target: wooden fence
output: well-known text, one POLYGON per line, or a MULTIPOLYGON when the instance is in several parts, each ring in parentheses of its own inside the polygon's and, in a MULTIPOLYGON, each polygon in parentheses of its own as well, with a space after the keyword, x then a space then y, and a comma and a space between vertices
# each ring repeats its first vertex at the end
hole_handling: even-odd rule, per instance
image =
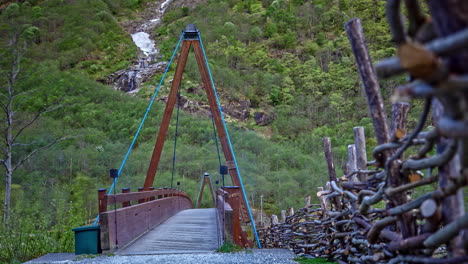
POLYGON ((383 60, 373 67, 359 19, 353 19, 345 25, 352 46, 367 99, 378 145, 372 152, 372 158, 368 162, 363 127, 354 128, 355 144, 348 146, 348 160, 344 177, 337 177, 329 138, 323 138, 325 156, 328 166, 328 182, 318 189, 317 196, 320 204, 310 205, 286 215, 285 210, 280 224, 276 216, 272 216, 272 225, 259 231, 264 247, 283 247, 292 249, 295 253, 310 257, 323 257, 346 263, 468 263, 468 216, 464 208, 463 190, 468 184, 468 66, 468 36, 467 21, 450 23, 460 18, 453 12, 456 5, 468 6, 464 1, 441 4, 443 8, 436 9, 438 1, 428 1, 435 20, 424 19, 417 1, 405 1, 411 31, 406 32, 400 19, 400 0, 387 0, 387 13, 394 40, 398 46, 398 57, 383 60), (394 98, 424 98, 425 104, 417 124, 411 133, 406 132, 406 118, 410 107, 408 103, 395 101, 392 106, 391 121, 389 126, 377 76, 385 78, 407 72, 412 81, 395 89, 394 98), (432 124, 427 123, 432 108, 432 124), (424 130, 428 125, 433 125, 432 129, 424 130))

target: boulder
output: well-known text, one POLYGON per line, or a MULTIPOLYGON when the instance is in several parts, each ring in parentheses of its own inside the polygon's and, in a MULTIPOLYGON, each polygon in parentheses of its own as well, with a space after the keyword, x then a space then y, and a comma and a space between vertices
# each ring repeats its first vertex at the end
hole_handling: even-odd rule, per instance
POLYGON ((272 114, 264 112, 255 112, 254 115, 254 119, 257 125, 262 126, 270 125, 274 120, 275 118, 274 114, 272 114))
POLYGON ((235 119, 243 121, 247 120, 250 116, 250 108, 249 110, 250 105, 250 101, 248 100, 243 100, 239 101, 235 101, 228 103, 229 104, 223 106, 223 113, 230 116, 235 119))

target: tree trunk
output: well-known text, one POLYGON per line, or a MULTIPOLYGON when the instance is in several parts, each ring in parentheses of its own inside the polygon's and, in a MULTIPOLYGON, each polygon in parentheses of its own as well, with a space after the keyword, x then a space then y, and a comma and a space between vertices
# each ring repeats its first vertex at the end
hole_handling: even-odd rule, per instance
POLYGON ((12 60, 12 69, 10 74, 8 77, 8 102, 6 108, 7 129, 5 137, 5 153, 6 159, 3 161, 4 163, 6 173, 5 174, 6 179, 5 182, 4 214, 3 217, 3 224, 7 229, 10 216, 11 204, 11 198, 12 178, 14 169, 12 164, 13 146, 13 124, 14 120, 13 118, 14 114, 13 105, 14 91, 14 87, 19 70, 19 65, 21 56, 19 54, 12 60))
POLYGON ((12 172, 11 170, 7 170, 6 175, 6 179, 5 183, 6 183, 5 195, 4 204, 4 208, 3 223, 4 227, 7 227, 10 216, 11 200, 11 194, 12 176, 12 172))

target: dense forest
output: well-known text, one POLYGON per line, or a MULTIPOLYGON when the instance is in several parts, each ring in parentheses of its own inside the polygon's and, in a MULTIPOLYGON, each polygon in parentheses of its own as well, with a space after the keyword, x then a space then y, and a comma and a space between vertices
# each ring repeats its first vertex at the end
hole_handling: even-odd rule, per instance
MULTIPOLYGON (((155 76, 133 97, 100 82, 110 74, 135 63, 138 51, 122 24, 137 18, 151 0, 28 0, 0 4, 0 47, 1 87, 15 87, 13 109, 15 116, 14 131, 21 131, 12 148, 13 163, 21 163, 12 175, 11 216, 0 228, 0 262, 22 261, 50 252, 67 252, 73 250, 73 235, 71 228, 84 225, 93 220, 97 213, 97 188, 108 188, 112 181, 108 176, 108 169, 118 167, 129 145, 161 75, 155 76), (25 129, 21 129, 30 119, 35 121, 25 129), (33 150, 50 145, 37 153, 33 150)), ((251 205, 258 209, 261 193, 265 197, 264 209, 266 213, 277 213, 280 209, 302 206, 304 196, 312 194, 326 179, 321 137, 332 137, 337 164, 344 165, 347 145, 352 143, 352 126, 365 126, 370 150, 375 143, 357 71, 343 25, 349 18, 358 17, 362 19, 372 58, 376 60, 394 54, 384 14, 384 1, 362 0, 258 0, 196 1, 189 6, 181 6, 174 0, 161 25, 152 32, 164 61, 168 61, 184 26, 192 22, 200 29, 222 103, 249 101, 251 115, 244 121, 230 120, 228 127, 251 205), (258 126, 252 116, 255 111, 274 117, 273 122, 266 126, 258 126)), ((174 180, 182 184, 178 187, 195 199, 201 174, 208 170, 218 180, 218 160, 211 118, 182 112, 179 121, 179 137, 174 180)), ((143 183, 164 106, 159 101, 154 107, 117 185, 117 191, 126 186, 136 191, 143 183)), ((175 125, 173 119, 154 186, 167 186, 171 185, 172 153, 175 125)), ((195 59, 191 54, 181 91, 191 100, 206 101, 203 93, 187 93, 188 89, 201 86, 195 59)), ((393 79, 382 84, 385 98, 390 98, 391 91, 402 79, 393 79)), ((175 65, 163 85, 162 96, 168 92, 175 65)), ((2 111, 2 132, 10 128, 2 111)), ((5 185, 0 185, 1 200, 5 195, 5 185)), ((6 88, 1 91, 5 99, 9 94, 6 88)), ((209 206, 210 199, 204 199, 204 206, 209 206)))

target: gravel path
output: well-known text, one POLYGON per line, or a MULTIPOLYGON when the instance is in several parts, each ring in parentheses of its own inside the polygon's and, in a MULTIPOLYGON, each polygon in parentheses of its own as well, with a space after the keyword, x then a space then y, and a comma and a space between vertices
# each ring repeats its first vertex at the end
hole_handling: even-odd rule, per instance
POLYGON ((214 264, 216 263, 229 264, 297 264, 298 263, 292 260, 295 256, 293 253, 285 249, 255 249, 249 251, 234 253, 210 253, 188 254, 173 254, 151 255, 113 256, 101 256, 94 258, 89 258, 65 261, 29 262, 30 263, 61 263, 84 264, 112 264, 129 263, 144 264, 148 263, 167 264, 175 264, 179 263, 186 264, 197 264, 201 263, 206 264, 214 264))

